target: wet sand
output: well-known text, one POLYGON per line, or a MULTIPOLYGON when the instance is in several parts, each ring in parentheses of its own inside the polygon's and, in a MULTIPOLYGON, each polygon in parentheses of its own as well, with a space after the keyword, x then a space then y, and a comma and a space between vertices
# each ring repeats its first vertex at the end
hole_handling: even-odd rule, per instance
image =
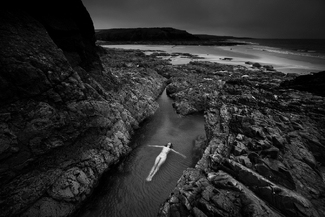
POLYGON ((263 65, 272 65, 278 71, 286 73, 290 73, 307 74, 311 72, 316 72, 325 70, 325 59, 320 57, 297 55, 290 53, 280 53, 270 52, 252 45, 226 46, 181 46, 159 45, 105 45, 105 47, 112 48, 137 49, 149 51, 152 50, 160 50, 169 53, 189 53, 205 59, 192 59, 181 57, 181 56, 169 58, 172 60, 172 64, 185 64, 191 61, 208 61, 234 65, 244 65, 248 67, 250 66, 244 63, 248 61, 253 62, 257 62, 263 65), (224 58, 232 58, 232 60, 221 60, 224 58))
POLYGON ((287 53, 277 53, 271 52, 257 48, 253 46, 247 45, 242 46, 226 47, 220 47, 220 49, 228 50, 233 53, 240 54, 251 54, 255 57, 251 60, 244 58, 240 60, 250 61, 254 62, 254 61, 264 64, 273 65, 276 70, 286 73, 290 73, 307 74, 311 72, 316 72, 325 70, 325 59, 320 57, 306 56, 298 55, 290 53, 286 54, 287 53))

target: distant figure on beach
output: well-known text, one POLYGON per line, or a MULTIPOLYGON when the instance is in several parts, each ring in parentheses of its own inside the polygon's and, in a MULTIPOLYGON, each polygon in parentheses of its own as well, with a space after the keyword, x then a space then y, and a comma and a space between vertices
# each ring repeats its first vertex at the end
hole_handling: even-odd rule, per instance
POLYGON ((153 177, 159 169, 160 167, 165 161, 167 157, 167 154, 171 151, 175 152, 175 153, 180 155, 185 158, 186 158, 186 156, 178 152, 173 149, 172 148, 172 143, 168 142, 165 146, 149 145, 147 146, 153 147, 157 147, 162 148, 162 150, 160 154, 156 157, 155 163, 150 172, 147 178, 146 179, 147 181, 151 181, 153 177))

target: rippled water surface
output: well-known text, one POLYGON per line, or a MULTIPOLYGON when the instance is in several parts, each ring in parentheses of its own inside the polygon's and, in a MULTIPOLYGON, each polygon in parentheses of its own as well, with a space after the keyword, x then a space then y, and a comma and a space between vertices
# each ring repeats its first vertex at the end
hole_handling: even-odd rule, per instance
POLYGON ((172 101, 168 98, 164 92, 158 100, 160 107, 153 117, 146 121, 136 134, 131 144, 137 147, 124 161, 116 170, 113 175, 106 175, 103 180, 94 196, 84 209, 81 216, 86 217, 94 216, 121 217, 149 217, 156 216, 160 205, 169 195, 174 188, 184 169, 193 165, 191 154, 194 140, 199 135, 204 135, 204 122, 203 115, 195 115, 184 117, 177 115, 172 107, 172 101), (172 152, 170 152, 165 163, 160 168, 150 183, 145 180, 149 173, 154 163, 155 159, 160 152, 162 148, 148 147, 148 145, 163 145, 168 142, 173 142, 175 150, 182 153, 188 157, 185 159, 172 152))

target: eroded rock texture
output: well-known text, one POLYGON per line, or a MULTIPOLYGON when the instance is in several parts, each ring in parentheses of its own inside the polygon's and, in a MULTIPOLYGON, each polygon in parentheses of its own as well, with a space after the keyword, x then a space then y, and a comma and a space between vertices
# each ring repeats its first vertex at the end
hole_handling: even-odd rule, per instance
POLYGON ((124 53, 120 51, 97 49, 94 43, 92 22, 81 1, 71 1, 74 10, 69 17, 67 12, 70 6, 60 5, 63 1, 59 1, 57 6, 53 0, 48 3, 58 9, 54 18, 52 12, 37 13, 33 10, 12 9, 0 12, 0 101, 0 216, 68 216, 89 196, 103 173, 131 150, 128 144, 133 132, 144 119, 154 113, 158 106, 154 99, 164 90, 166 80, 154 70, 157 63, 151 62, 151 69, 140 62, 149 62, 142 52, 124 53), (63 11, 60 15, 61 6, 63 11))
POLYGON ((176 67, 172 69, 167 65, 162 72, 169 76, 171 82, 167 87, 167 92, 175 101, 174 106, 179 113, 184 114, 201 111, 205 111, 206 129, 208 145, 201 159, 194 168, 188 169, 184 172, 176 187, 159 211, 159 216, 325 216, 325 184, 320 168, 324 165, 325 147, 325 98, 308 93, 290 89, 282 89, 279 83, 296 77, 296 75, 286 75, 279 72, 252 71, 240 66, 228 66, 205 62, 194 62, 188 65, 176 67))

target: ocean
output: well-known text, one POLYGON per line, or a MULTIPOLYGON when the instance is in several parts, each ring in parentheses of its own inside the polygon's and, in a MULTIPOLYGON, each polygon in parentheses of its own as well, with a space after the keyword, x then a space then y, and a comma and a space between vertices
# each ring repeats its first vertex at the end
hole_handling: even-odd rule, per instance
POLYGON ((303 56, 307 56, 316 57, 320 58, 325 59, 325 39, 245 39, 243 41, 252 45, 254 49, 277 53, 288 54, 303 56))

